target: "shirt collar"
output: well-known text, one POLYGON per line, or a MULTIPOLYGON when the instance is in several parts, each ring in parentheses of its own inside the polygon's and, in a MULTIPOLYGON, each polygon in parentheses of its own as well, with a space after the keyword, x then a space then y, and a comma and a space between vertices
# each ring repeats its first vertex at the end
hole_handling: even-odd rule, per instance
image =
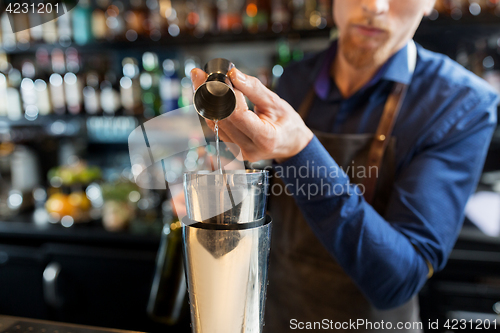
MULTIPOLYGON (((381 80, 385 80, 407 84, 411 82, 413 71, 409 65, 408 44, 407 44, 390 58, 373 77, 361 90, 363 90, 377 83, 381 80)), ((330 76, 330 67, 336 55, 337 49, 337 40, 334 40, 329 47, 316 68, 314 69, 316 73, 316 79, 314 82, 314 88, 317 94, 321 99, 326 100, 335 84, 334 83, 330 76)))

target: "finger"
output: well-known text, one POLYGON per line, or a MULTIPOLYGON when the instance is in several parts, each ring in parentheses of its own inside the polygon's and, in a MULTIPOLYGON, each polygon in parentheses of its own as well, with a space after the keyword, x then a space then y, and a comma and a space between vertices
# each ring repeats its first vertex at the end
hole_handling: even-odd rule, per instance
POLYGON ((215 122, 211 120, 205 118, 205 120, 208 126, 211 130, 215 132, 215 122))
POLYGON ((229 120, 224 120, 219 122, 219 136, 222 132, 223 135, 229 138, 230 142, 234 143, 241 148, 243 147, 245 148, 249 147, 253 144, 251 139, 228 119, 229 120))
POLYGON ((256 113, 249 111, 244 112, 236 111, 226 120, 233 126, 229 127, 226 123, 224 129, 227 132, 232 132, 236 130, 240 132, 245 134, 257 147, 261 147, 267 145, 266 140, 273 136, 273 132, 276 130, 271 122, 270 122, 265 119, 261 119, 256 113))
POLYGON ((207 73, 202 70, 198 68, 195 68, 191 70, 191 79, 193 84, 193 88, 194 90, 198 89, 199 86, 205 82, 208 76, 207 73))
MULTIPOLYGON (((252 112, 248 109, 248 106, 244 95, 240 90, 236 89, 234 89, 234 91, 236 99, 236 103, 235 112, 240 111, 248 111, 252 112)), ((230 118, 229 116, 228 120, 230 118)))
POLYGON ((254 77, 246 75, 240 71, 236 68, 232 68, 228 74, 235 88, 242 92, 252 103, 265 111, 270 110, 274 110, 281 100, 278 95, 277 95, 263 85, 261 81, 254 77))
POLYGON ((224 131, 220 130, 220 133, 227 138, 222 140, 226 143, 226 149, 230 149, 228 150, 239 160, 240 155, 245 161, 245 155, 238 144, 234 143, 227 135, 224 131))

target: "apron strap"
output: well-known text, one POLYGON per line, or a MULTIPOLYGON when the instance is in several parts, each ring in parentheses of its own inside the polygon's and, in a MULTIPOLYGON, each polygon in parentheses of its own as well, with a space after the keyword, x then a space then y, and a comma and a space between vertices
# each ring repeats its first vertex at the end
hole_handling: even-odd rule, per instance
POLYGON ((377 171, 373 176, 371 172, 366 173, 370 175, 364 179, 363 184, 365 188, 364 196, 367 203, 372 203, 376 187, 378 171, 382 163, 383 157, 389 142, 390 137, 397 117, 408 88, 407 84, 396 83, 393 88, 385 104, 383 114, 380 120, 376 133, 369 150, 366 168, 371 171, 373 167, 377 171))
MULTIPOLYGON (((383 113, 369 151, 368 155, 367 166, 368 170, 374 167, 377 171, 374 176, 368 171, 369 177, 365 178, 363 184, 365 188, 364 196, 366 201, 371 204, 375 193, 378 171, 380 169, 385 152, 396 120, 402 105, 408 89, 408 85, 403 83, 395 83, 395 84, 385 104, 383 113)), ((417 49, 414 41, 410 40, 407 47, 408 71, 413 74, 416 66, 417 58, 417 49)))
POLYGON ((309 90, 304 99, 299 107, 298 111, 297 111, 304 121, 307 117, 311 108, 313 102, 316 96, 315 89, 313 88, 309 90))
MULTIPOLYGON (((369 151, 367 165, 368 171, 373 166, 377 170, 380 168, 393 128, 407 92, 408 85, 396 82, 385 104, 383 114, 381 118, 369 151)), ((305 120, 309 112, 316 95, 314 86, 306 95, 298 110, 299 115, 305 120)), ((365 189, 364 196, 366 201, 371 204, 373 199, 377 182, 377 177, 367 177, 363 183, 365 189)), ((417 55, 416 45, 413 40, 410 40, 407 47, 408 53, 408 70, 412 75, 416 67, 417 55)), ((378 175, 378 171, 374 174, 378 175)))

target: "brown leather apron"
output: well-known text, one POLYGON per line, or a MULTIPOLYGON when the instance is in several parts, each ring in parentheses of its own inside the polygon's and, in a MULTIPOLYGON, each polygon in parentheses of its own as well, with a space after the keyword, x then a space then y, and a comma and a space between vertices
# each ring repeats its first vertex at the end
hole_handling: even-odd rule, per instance
MULTIPOLYGON (((375 309, 316 237, 304 218, 293 197, 284 194, 279 196, 270 195, 269 212, 273 219, 273 234, 264 333, 276 333, 296 331, 293 320, 300 322, 321 322, 325 319, 335 322, 347 322, 362 319, 373 322, 391 321, 394 329, 398 322, 420 322, 418 300, 416 296, 404 305, 392 310, 382 311, 375 309)), ((315 135, 337 163, 342 169, 372 166, 378 166, 378 178, 358 179, 349 173, 351 183, 363 184, 366 188, 364 197, 383 217, 393 184, 395 173, 395 138, 390 136, 396 118, 407 88, 404 84, 396 83, 386 103, 376 134, 353 134, 341 135, 314 131, 315 135)), ((306 97, 298 111, 304 120, 315 97, 313 89, 306 97)), ((392 330, 392 332, 422 332, 418 329, 392 330)), ((271 182, 283 184, 281 180, 273 177, 271 182)), ((359 332, 372 332, 363 329, 359 332)), ((319 329, 307 331, 325 331, 319 329)), ((379 329, 373 332, 384 331, 379 329)))

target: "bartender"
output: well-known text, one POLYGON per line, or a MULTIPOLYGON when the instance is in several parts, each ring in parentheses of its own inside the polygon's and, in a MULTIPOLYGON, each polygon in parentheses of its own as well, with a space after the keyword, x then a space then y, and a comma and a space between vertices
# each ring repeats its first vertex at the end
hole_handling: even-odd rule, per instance
MULTIPOLYGON (((288 67, 281 78, 276 94, 269 90, 257 79, 234 69, 229 72, 237 97, 237 108, 230 117, 219 122, 221 139, 238 144, 247 161, 273 159, 275 171, 271 188, 270 213, 274 220, 265 331, 279 333, 312 326, 315 331, 360 319, 373 324, 355 327, 360 331, 369 331, 378 324, 390 322, 392 329, 405 332, 421 332, 417 294, 433 272, 443 269, 460 231, 467 199, 476 187, 495 126, 498 97, 488 84, 447 57, 426 50, 411 40, 422 18, 432 11, 435 0, 334 0, 333 13, 339 35, 326 50, 288 67), (255 105, 254 113, 247 108, 245 96, 255 105)), ((193 69, 192 78, 196 88, 205 80, 205 72, 193 69)))

